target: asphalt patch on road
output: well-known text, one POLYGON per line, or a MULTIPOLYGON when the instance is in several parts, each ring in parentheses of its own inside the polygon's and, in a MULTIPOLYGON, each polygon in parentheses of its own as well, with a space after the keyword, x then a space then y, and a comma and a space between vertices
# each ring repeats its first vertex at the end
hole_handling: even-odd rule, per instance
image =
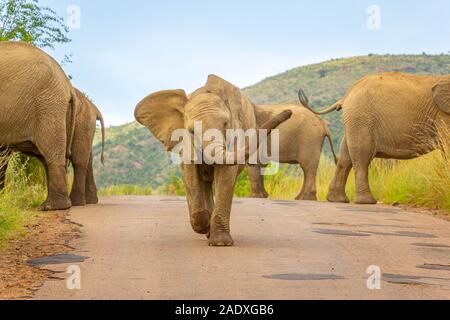
POLYGON ((450 249, 450 246, 446 245, 439 244, 435 244, 419 243, 413 243, 412 245, 417 247, 428 248, 433 248, 450 249))
POLYGON ((345 230, 322 229, 315 229, 312 231, 319 234, 330 235, 341 236, 360 237, 369 237, 372 235, 368 233, 357 232, 345 230))
POLYGON ((274 280, 293 281, 315 281, 336 280, 341 280, 346 279, 340 276, 328 274, 277 274, 279 275, 275 275, 263 276, 263 278, 274 280))
POLYGON ((46 265, 71 264, 69 263, 82 263, 87 259, 89 258, 81 256, 70 254, 60 254, 58 255, 50 256, 34 259, 32 259, 28 260, 28 264, 35 267, 46 265))
POLYGON ((437 270, 450 271, 450 264, 446 265, 434 264, 423 264, 425 265, 421 265, 417 266, 417 268, 422 269, 433 270, 437 270))
POLYGON ((437 238, 435 235, 431 234, 417 232, 403 231, 398 231, 394 233, 377 232, 371 231, 362 231, 373 235, 385 236, 402 237, 421 238, 428 238, 430 239, 437 238))
POLYGON ((440 282, 440 284, 445 285, 445 282, 449 281, 450 279, 434 277, 418 276, 403 275, 393 274, 383 274, 383 280, 389 283, 396 284, 417 285, 434 285, 436 284, 425 282, 423 281, 426 280, 436 280, 440 282))
POLYGON ((427 284, 420 281, 420 280, 424 279, 422 277, 414 276, 409 276, 394 274, 383 274, 383 280, 389 283, 396 284, 418 285, 424 285, 427 284))
POLYGON ((339 209, 344 209, 344 210, 349 212, 364 213, 384 213, 397 214, 401 211, 400 210, 393 208, 395 209, 383 208, 376 207, 372 208, 360 207, 353 206, 350 206, 346 207, 336 207, 339 209))
POLYGON ((159 201, 161 202, 186 202, 186 199, 176 198, 172 199, 163 199, 159 201))
POLYGON ((296 207, 299 205, 298 202, 288 201, 275 201, 277 202, 273 202, 273 204, 285 206, 296 207))

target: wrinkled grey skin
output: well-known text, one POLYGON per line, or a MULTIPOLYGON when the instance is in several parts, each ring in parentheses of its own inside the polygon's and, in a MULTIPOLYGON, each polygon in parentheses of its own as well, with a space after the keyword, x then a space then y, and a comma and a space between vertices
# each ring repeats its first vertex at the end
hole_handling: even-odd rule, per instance
POLYGON ((59 65, 51 57, 41 50, 30 45, 18 42, 0 42, 0 145, 30 154, 40 154, 48 172, 48 197, 40 209, 45 210, 59 210, 68 209, 72 205, 67 192, 66 151, 71 150, 74 131, 74 121, 79 105, 75 92, 69 80, 59 65))
MULTIPOLYGON (((186 129, 193 132, 194 122, 199 121, 203 124, 203 130, 216 129, 224 133, 226 129, 246 129, 256 128, 256 122, 253 105, 247 98, 243 96, 238 88, 216 76, 210 75, 206 85, 195 92, 188 97, 183 90, 174 90, 157 92, 143 99, 136 108, 135 115, 137 121, 147 127, 170 152, 178 142, 171 142, 171 134, 178 129, 186 129)), ((210 246, 232 246, 234 242, 230 232, 230 218, 234 189, 237 177, 245 166, 236 163, 232 165, 206 164, 202 165, 186 164, 182 166, 183 179, 187 195, 191 224, 195 232, 208 235, 208 242, 210 246), (215 190, 215 197, 213 191, 213 185, 215 190)), ((270 131, 289 118, 291 114, 287 111, 262 127, 270 131)), ((216 153, 226 157, 225 146, 222 146, 222 152, 216 153)), ((209 146, 209 142, 204 141, 203 146, 204 150, 209 146)), ((236 154, 228 153, 232 159, 237 160, 236 154)))
MULTIPOLYGON (((372 193, 369 184, 369 166, 374 158, 385 158, 405 160, 415 158, 440 148, 445 144, 450 143, 450 138, 448 134, 450 127, 450 76, 420 76, 397 73, 383 73, 365 77, 354 85, 345 97, 329 108, 315 114, 324 114, 334 111, 342 110, 345 133, 341 146, 337 171, 329 189, 328 200, 332 202, 349 202, 345 189, 351 168, 355 168, 357 194, 355 203, 362 204, 373 204, 377 202, 372 193)), ((305 106, 312 110, 304 93, 300 90, 300 98, 305 106)))
MULTIPOLYGON (((80 104, 75 120, 75 127, 71 151, 68 159, 72 164, 74 171, 74 179, 70 196, 71 202, 73 206, 83 206, 87 204, 98 204, 97 189, 94 176, 92 146, 96 129, 96 121, 99 120, 101 124, 102 134, 102 153, 101 160, 103 164, 104 158, 103 153, 105 137, 105 130, 103 116, 96 106, 82 93, 76 88, 75 93, 80 104)), ((43 157, 38 150, 20 148, 12 146, 11 150, 15 152, 21 152, 27 155, 36 157, 40 160, 48 174, 48 169, 43 157)), ((0 168, 0 191, 5 187, 5 179, 7 167, 7 161, 4 166, 0 168)))
MULTIPOLYGON (((317 173, 320 161, 323 146, 325 139, 329 140, 335 161, 337 162, 336 155, 331 141, 331 135, 326 123, 312 112, 295 103, 288 104, 255 106, 255 111, 258 126, 262 126, 267 120, 285 110, 291 110, 293 114, 291 118, 278 127, 280 138, 279 163, 299 165, 302 169, 305 177, 302 189, 295 200, 304 200, 317 201, 317 189, 316 185, 317 173)), ((259 166, 249 166, 248 170, 251 182, 252 197, 259 198, 267 198, 268 194, 264 186, 264 177, 259 166)))

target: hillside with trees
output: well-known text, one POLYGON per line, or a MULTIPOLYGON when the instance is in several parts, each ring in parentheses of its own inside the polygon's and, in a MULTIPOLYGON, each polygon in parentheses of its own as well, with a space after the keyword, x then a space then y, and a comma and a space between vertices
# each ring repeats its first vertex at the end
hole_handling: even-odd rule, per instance
MULTIPOLYGON (((380 72, 395 71, 415 74, 428 75, 450 74, 450 55, 424 55, 372 55, 332 60, 325 62, 296 68, 266 79, 250 87, 242 89, 245 94, 258 104, 266 104, 298 101, 297 95, 299 88, 303 88, 309 97, 313 106, 319 109, 331 105, 344 95, 353 83, 366 75, 380 72)), ((149 185, 154 188, 162 185, 169 180, 178 169, 170 164, 170 158, 156 139, 144 128, 135 123, 110 128, 107 130, 106 165, 102 168, 96 156, 95 167, 99 186, 103 187, 118 184, 149 185)), ((324 117, 328 122, 334 138, 334 142, 337 147, 342 136, 341 113, 333 113, 324 117)), ((93 150, 97 156, 100 152, 100 147, 98 143, 93 150)))

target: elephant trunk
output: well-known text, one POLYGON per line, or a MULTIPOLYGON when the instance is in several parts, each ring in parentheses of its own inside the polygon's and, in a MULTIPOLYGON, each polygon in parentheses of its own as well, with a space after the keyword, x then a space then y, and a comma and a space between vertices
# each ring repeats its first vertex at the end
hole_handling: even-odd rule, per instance
POLYGON ((231 165, 245 164, 254 153, 258 150, 260 145, 266 141, 271 132, 275 129, 280 125, 291 118, 293 114, 291 110, 285 110, 264 124, 258 131, 265 130, 268 132, 261 141, 258 136, 256 138, 258 139, 257 148, 253 149, 248 146, 244 147, 236 152, 231 152, 226 150, 222 142, 215 147, 216 156, 215 159, 209 159, 209 155, 204 155, 206 161, 210 164, 217 164, 216 159, 220 159, 220 164, 231 165))

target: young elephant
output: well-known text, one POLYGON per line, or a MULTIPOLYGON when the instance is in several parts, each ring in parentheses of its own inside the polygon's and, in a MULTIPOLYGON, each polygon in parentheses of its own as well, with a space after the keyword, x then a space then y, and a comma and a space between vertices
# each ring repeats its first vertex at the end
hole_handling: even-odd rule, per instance
MULTIPOLYGON (((310 111, 301 107, 297 104, 270 105, 257 106, 255 109, 257 124, 261 125, 277 114, 285 110, 291 110, 293 115, 288 121, 279 126, 280 141, 279 158, 279 162, 285 164, 299 164, 303 170, 304 174, 304 183, 301 191, 295 200, 317 200, 316 178, 321 156, 322 149, 325 139, 329 141, 335 162, 337 162, 337 158, 334 149, 330 132, 324 121, 310 111)), ((251 182, 252 196, 258 198, 267 198, 268 194, 265 189, 264 184, 264 177, 259 166, 249 166, 248 170, 251 182)))
MULTIPOLYGON (((216 76, 210 75, 205 86, 192 94, 188 97, 183 90, 164 91, 155 93, 142 100, 136 107, 135 116, 138 122, 145 126, 164 144, 168 151, 172 151, 179 142, 172 141, 172 134, 178 129, 183 129, 188 133, 194 133, 195 123, 202 123, 204 133, 210 129, 218 131, 224 135, 227 129, 256 129, 256 120, 253 105, 247 98, 243 96, 238 88, 216 76)), ((194 231, 200 234, 209 234, 209 246, 232 246, 234 243, 230 233, 230 215, 235 184, 238 176, 244 167, 238 160, 238 152, 229 151, 225 144, 209 140, 202 136, 202 152, 213 146, 216 156, 213 160, 204 152, 201 164, 182 164, 183 179, 186 190, 191 223, 194 231), (224 165, 229 159, 235 162, 230 165, 224 165), (215 200, 213 193, 213 183, 215 188, 215 200), (224 161, 216 161, 219 156, 224 161)), ((291 112, 286 111, 271 120, 262 127, 269 131, 285 121, 291 116, 291 112)), ((249 150, 245 148, 245 155, 249 156, 249 150)))
MULTIPOLYGON (((101 124, 102 134, 102 148, 101 161, 104 162, 104 154, 105 130, 103 116, 96 106, 82 93, 77 89, 73 89, 79 105, 75 119, 74 133, 71 151, 66 153, 69 155, 67 159, 72 163, 74 171, 74 179, 70 198, 73 206, 83 206, 87 204, 98 204, 97 190, 94 177, 93 168, 93 161, 92 146, 96 129, 96 121, 99 120, 101 124)), ((38 158, 44 166, 46 170, 48 180, 48 168, 45 159, 39 151, 33 148, 14 147, 10 150, 21 153, 38 158)), ((4 188, 7 168, 7 161, 0 169, 0 190, 4 188)))
MULTIPOLYGON (((323 114, 342 109, 345 131, 345 136, 342 142, 337 170, 329 191, 328 200, 332 202, 350 202, 344 190, 351 168, 355 168, 357 193, 356 204, 373 204, 377 202, 373 196, 369 186, 368 169, 373 158, 412 159, 433 151, 444 143, 450 143, 448 132, 450 128, 450 76, 439 77, 427 76, 420 76, 397 73, 383 73, 365 77, 354 85, 346 96, 328 109, 315 114, 323 114)), ((300 90, 300 97, 304 105, 312 110, 304 93, 300 90)))
POLYGON ((67 156, 66 151, 71 150, 74 131, 74 118, 77 113, 78 103, 75 92, 68 78, 56 61, 43 51, 30 45, 19 42, 0 42, 0 145, 18 151, 24 150, 33 154, 40 153, 48 170, 48 196, 41 208, 45 210, 59 210, 71 208, 71 202, 68 196, 67 187, 66 160, 67 156))

